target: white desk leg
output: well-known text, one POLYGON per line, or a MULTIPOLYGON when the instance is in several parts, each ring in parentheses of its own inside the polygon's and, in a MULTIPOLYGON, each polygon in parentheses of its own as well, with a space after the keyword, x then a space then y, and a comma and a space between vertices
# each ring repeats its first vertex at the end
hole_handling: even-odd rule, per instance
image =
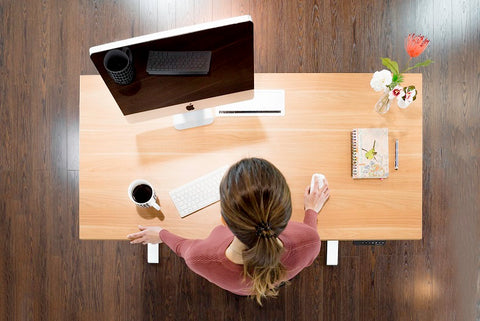
POLYGON ((148 243, 147 246, 147 262, 150 263, 159 263, 159 244, 154 244, 148 243))
POLYGON ((338 253, 339 241, 337 240, 329 240, 328 242, 327 240, 326 259, 326 264, 329 265, 338 265, 338 253))

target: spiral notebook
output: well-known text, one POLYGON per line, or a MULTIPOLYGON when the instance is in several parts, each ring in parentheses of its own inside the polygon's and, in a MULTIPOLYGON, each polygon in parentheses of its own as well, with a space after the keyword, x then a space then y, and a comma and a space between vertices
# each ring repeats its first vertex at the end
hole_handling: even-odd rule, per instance
POLYGON ((352 141, 352 178, 356 179, 375 178, 387 178, 389 174, 388 139, 388 128, 358 128, 353 130, 351 135, 352 141))

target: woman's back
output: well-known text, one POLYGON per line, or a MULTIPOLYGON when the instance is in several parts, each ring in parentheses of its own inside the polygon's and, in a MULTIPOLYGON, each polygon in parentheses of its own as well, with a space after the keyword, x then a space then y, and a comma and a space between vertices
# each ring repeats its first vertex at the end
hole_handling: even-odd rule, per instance
MULTIPOLYGON (((165 230, 160 231, 160 238, 178 255, 183 258, 190 269, 220 287, 238 295, 252 295, 251 288, 251 280, 245 279, 243 272, 244 266, 231 262, 224 253, 233 240, 234 236, 226 226, 217 226, 205 240, 191 240, 182 238, 165 230)), ((283 281, 291 279, 307 266, 311 265, 319 253, 321 243, 315 227, 304 223, 296 222, 290 222, 279 237, 284 249, 281 260, 286 269, 286 277, 283 281)), ((317 213, 313 211, 307 211, 306 216, 309 222, 316 222, 317 213)))

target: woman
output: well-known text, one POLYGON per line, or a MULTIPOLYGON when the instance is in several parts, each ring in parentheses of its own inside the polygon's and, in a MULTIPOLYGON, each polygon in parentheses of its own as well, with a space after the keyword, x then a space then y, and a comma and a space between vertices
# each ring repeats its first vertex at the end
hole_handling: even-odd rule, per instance
POLYGON ((290 190, 283 175, 274 165, 265 160, 257 158, 246 158, 231 166, 220 183, 220 198, 221 214, 226 226, 217 226, 205 240, 193 240, 182 238, 159 227, 149 227, 139 226, 140 232, 128 235, 132 243, 165 243, 178 255, 185 259, 186 264, 196 273, 222 288, 239 295, 251 295, 261 304, 261 298, 277 296, 278 286, 297 275, 302 269, 312 264, 319 253, 321 244, 317 231, 317 215, 329 197, 327 181, 320 190, 316 182, 312 192, 307 185, 304 195, 305 218, 303 222, 289 222, 292 210, 290 190))

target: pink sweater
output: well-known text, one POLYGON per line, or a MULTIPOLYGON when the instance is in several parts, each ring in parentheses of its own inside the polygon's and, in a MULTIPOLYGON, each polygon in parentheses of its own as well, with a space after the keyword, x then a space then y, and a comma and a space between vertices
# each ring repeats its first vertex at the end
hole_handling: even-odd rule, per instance
MULTIPOLYGON (((160 236, 163 242, 168 246, 179 256, 183 258, 190 269, 220 287, 238 295, 250 295, 251 282, 243 280, 243 265, 236 264, 227 259, 224 253, 233 240, 233 233, 226 226, 217 226, 206 239, 200 240, 185 239, 165 230, 160 231, 160 236)), ((290 221, 279 237, 284 245, 284 251, 281 260, 287 270, 287 279, 291 279, 307 266, 311 265, 319 253, 321 242, 316 228, 317 224, 317 213, 312 210, 306 210, 303 223, 290 221)))

